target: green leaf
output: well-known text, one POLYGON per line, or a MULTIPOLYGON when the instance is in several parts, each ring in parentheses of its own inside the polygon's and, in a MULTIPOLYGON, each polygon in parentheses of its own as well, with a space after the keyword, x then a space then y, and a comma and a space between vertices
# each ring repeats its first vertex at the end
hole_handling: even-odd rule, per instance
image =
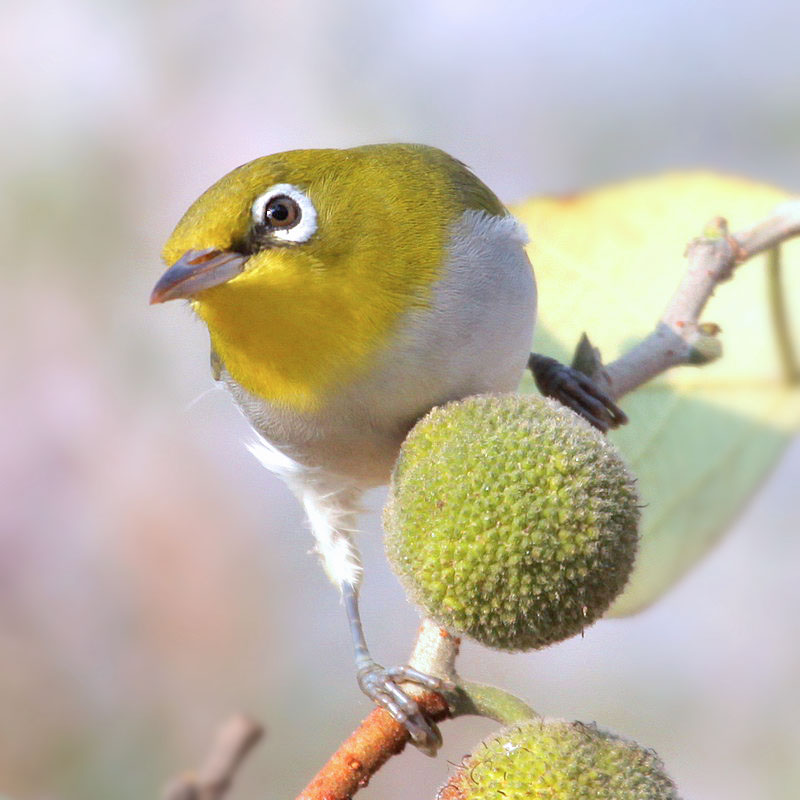
MULTIPOLYGON (((702 319, 720 325, 724 356, 710 365, 677 367, 628 396, 621 403, 631 419, 629 425, 611 435, 637 474, 644 508, 640 554, 631 581, 608 615, 617 616, 635 613, 658 599, 716 542, 775 463, 800 425, 800 386, 789 381, 776 339, 774 311, 770 303, 765 255, 740 265, 732 280, 719 286, 702 319)), ((678 173, 633 181, 568 198, 537 198, 514 210, 533 239, 528 249, 537 276, 540 315, 533 349, 569 362, 582 332, 586 331, 608 364, 651 331, 685 271, 684 250, 714 216, 725 216, 733 233, 760 221, 788 197, 782 190, 766 185, 709 173, 678 173)), ((800 327, 800 241, 782 246, 783 299, 796 340, 800 327)), ((522 391, 536 391, 527 377, 522 391)))

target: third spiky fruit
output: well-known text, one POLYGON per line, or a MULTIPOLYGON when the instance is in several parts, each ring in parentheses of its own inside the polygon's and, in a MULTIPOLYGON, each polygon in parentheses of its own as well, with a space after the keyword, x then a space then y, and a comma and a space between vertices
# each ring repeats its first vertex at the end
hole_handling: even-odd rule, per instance
POLYGON ((590 725, 553 720, 535 720, 505 729, 485 740, 464 761, 437 796, 443 800, 535 800, 678 800, 676 788, 658 756, 652 751, 590 725))
POLYGON ((598 618, 624 586, 633 563, 637 543, 638 501, 632 477, 614 448, 603 435, 561 405, 537 396, 483 395, 435 408, 415 426, 403 445, 395 470, 384 518, 388 556, 413 600, 433 619, 456 633, 463 633, 491 647, 508 650, 538 648, 574 635, 598 618))

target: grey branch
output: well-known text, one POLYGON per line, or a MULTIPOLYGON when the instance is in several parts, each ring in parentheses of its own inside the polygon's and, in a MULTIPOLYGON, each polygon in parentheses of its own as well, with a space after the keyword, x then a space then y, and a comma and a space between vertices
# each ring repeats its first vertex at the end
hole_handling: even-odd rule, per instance
POLYGON ((684 364, 703 364, 715 360, 722 352, 715 325, 701 323, 700 316, 718 284, 730 279, 738 265, 800 233, 800 199, 782 205, 768 218, 749 229, 736 234, 729 234, 726 221, 720 217, 711 221, 704 235, 689 244, 686 253, 688 264, 687 271, 652 333, 628 352, 605 367, 610 395, 616 400, 669 368, 684 364))
POLYGON ((256 722, 242 715, 236 715, 223 724, 218 731, 213 744, 203 764, 194 772, 179 776, 171 781, 163 795, 163 800, 222 800, 232 785, 233 779, 240 765, 248 753, 263 736, 263 728, 256 722))

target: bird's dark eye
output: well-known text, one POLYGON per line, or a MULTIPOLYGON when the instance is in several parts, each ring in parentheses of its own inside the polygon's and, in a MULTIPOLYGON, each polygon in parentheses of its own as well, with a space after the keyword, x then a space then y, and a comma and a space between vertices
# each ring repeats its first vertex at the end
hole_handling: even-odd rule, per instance
POLYGON ((270 186, 252 201, 251 214, 252 223, 249 235, 255 248, 261 249, 276 247, 284 244, 299 244, 308 241, 317 229, 317 213, 312 201, 303 189, 288 183, 281 183, 270 186))
POLYGON ((264 223, 270 227, 282 229, 290 228, 299 222, 302 215, 300 207, 296 201, 287 195, 280 195, 271 199, 264 208, 263 219, 264 223))

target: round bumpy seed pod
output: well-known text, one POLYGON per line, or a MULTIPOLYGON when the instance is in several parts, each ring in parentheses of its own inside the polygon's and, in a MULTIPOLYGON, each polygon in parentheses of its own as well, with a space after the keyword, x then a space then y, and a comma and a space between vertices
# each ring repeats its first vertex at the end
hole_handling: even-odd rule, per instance
POLYGON ((579 633, 602 614, 625 585, 635 557, 639 513, 634 481, 614 447, 596 430, 559 403, 536 396, 486 395, 472 397, 434 409, 416 425, 404 442, 393 474, 389 501, 383 513, 388 557, 411 598, 441 626, 500 650, 524 650, 542 647, 579 633))
POLYGON ((678 800, 677 788, 665 772, 662 762, 654 752, 590 725, 552 720, 537 720, 504 729, 483 742, 469 755, 437 796, 438 800, 534 800, 540 798, 550 800, 678 800))

